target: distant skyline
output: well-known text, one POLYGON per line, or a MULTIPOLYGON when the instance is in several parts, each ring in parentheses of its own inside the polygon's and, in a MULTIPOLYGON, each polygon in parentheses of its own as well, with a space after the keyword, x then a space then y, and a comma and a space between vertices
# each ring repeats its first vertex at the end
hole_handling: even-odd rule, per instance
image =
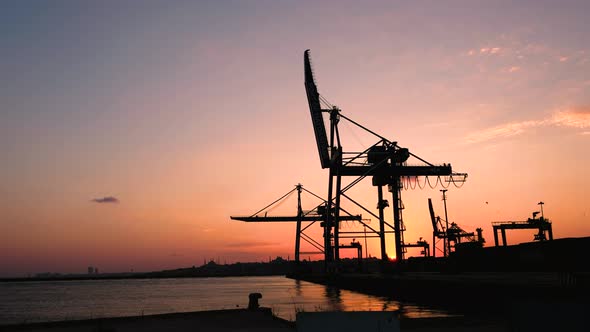
MULTIPOLYGON (((271 256, 293 257, 294 224, 247 224, 229 220, 230 215, 251 214, 299 184, 322 196, 327 192, 327 171, 320 168, 303 82, 303 51, 310 48, 319 92, 346 115, 433 163, 451 163, 454 170, 470 174, 463 188, 448 188, 449 219, 469 231, 481 226, 488 245, 493 245, 492 220, 526 220, 543 200, 545 216, 552 220, 555 238, 590 236, 590 178, 586 172, 590 163, 590 2, 586 1, 367 1, 113 1, 85 2, 60 0, 48 2, 23 0, 0 3, 0 101, 0 154, 0 276, 22 276, 43 272, 81 273, 89 266, 99 266, 101 272, 148 271, 199 265, 206 259, 221 257, 221 261, 265 261, 271 256)), ((433 197, 436 213, 444 213, 438 189, 402 191, 407 242, 415 242, 420 236, 431 242, 432 233, 426 200, 433 197)), ((351 127, 342 127, 343 145, 352 149, 375 143, 351 127)), ((353 192, 367 207, 375 208, 377 196, 369 181, 353 192)), ((533 231, 508 232, 509 244, 533 240, 533 231)), ((281 206, 275 213, 295 213, 295 201, 281 206)), ((369 241, 369 253, 378 257, 378 243, 369 241)), ((318 204, 307 196, 303 208, 318 204)), ((389 238, 388 253, 393 256, 393 240, 389 238)))

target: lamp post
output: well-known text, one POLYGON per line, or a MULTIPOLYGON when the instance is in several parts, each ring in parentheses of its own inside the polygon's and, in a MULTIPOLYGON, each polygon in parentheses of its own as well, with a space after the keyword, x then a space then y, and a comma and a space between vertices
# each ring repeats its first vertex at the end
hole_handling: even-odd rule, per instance
POLYGON ((443 190, 439 190, 443 193, 443 199, 445 214, 445 239, 444 254, 445 258, 449 253, 450 255, 450 248, 449 233, 448 228, 449 230, 448 219, 447 209, 446 200, 446 195, 447 189, 441 189, 443 190))

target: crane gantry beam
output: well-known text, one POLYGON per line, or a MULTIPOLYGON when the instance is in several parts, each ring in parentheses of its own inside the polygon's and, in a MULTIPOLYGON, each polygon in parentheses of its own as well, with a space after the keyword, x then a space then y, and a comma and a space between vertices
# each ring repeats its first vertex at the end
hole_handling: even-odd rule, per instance
MULTIPOLYGON (((241 216, 231 216, 230 219, 247 222, 295 222, 299 221, 306 222, 322 221, 325 220, 325 216, 301 216, 303 217, 295 216, 251 216, 247 217, 241 216)), ((353 215, 351 216, 340 216, 339 219, 341 221, 359 221, 363 218, 359 215, 353 215)))
POLYGON ((342 176, 359 176, 368 175, 372 176, 381 175, 394 177, 405 176, 444 176, 451 175, 452 171, 451 165, 429 166, 414 166, 392 165, 386 169, 378 170, 372 169, 372 166, 345 166, 339 168, 339 174, 342 176))

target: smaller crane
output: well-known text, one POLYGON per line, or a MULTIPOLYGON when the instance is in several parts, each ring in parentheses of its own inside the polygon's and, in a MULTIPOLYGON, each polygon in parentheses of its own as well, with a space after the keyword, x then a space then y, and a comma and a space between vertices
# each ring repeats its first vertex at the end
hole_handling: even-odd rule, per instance
MULTIPOLYGON (((309 236, 305 232, 310 226, 319 221, 322 225, 326 222, 327 216, 326 201, 317 195, 306 189, 300 184, 273 202, 249 216, 231 216, 231 220, 237 220, 247 222, 296 222, 295 255, 295 261, 299 263, 301 251, 301 238, 318 251, 310 252, 306 254, 324 254, 326 248, 320 243, 309 236), (290 216, 269 216, 268 211, 279 205, 294 192, 297 192, 297 214, 290 216), (308 211, 302 210, 301 197, 303 191, 322 201, 321 204, 308 211), (308 225, 302 228, 302 222, 311 222, 308 225), (264 212, 263 216, 259 215, 264 212)), ((356 221, 363 223, 361 215, 342 214, 338 216, 337 221, 356 221)))
POLYGON ((420 237, 418 241, 415 243, 404 243, 403 245, 404 253, 407 252, 407 248, 422 248, 420 254, 424 256, 425 257, 430 257, 430 247, 427 241, 424 240, 420 237))
POLYGON ((503 246, 507 246, 506 235, 506 229, 537 229, 538 231, 534 236, 533 241, 540 241, 553 240, 552 224, 549 220, 544 218, 543 208, 544 202, 541 201, 537 204, 541 206, 541 211, 536 211, 532 213, 532 218, 528 218, 526 221, 508 221, 492 222, 494 234, 495 246, 499 246, 498 235, 499 230, 501 233, 503 246), (537 214, 541 214, 541 217, 537 218, 537 214))
MULTIPOLYGON (((477 228, 476 231, 477 235, 472 232, 467 232, 461 228, 458 224, 452 222, 449 224, 447 220, 435 215, 434 209, 432 203, 432 201, 429 197, 428 201, 431 220, 433 227, 433 248, 432 253, 433 257, 436 257, 436 247, 437 239, 443 240, 443 254, 445 258, 458 246, 467 244, 482 247, 485 241, 482 235, 483 231, 481 228, 477 228)), ((445 215, 446 213, 446 196, 443 191, 443 200, 445 203, 445 215)))

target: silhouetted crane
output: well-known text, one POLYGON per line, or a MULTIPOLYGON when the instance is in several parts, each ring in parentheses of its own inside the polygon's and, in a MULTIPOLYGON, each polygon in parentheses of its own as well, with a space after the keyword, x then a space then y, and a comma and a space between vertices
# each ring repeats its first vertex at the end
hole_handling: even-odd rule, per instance
POLYGON ((406 148, 401 147, 394 141, 389 140, 354 121, 342 114, 341 110, 327 102, 318 92, 311 65, 309 50, 305 50, 304 55, 304 67, 305 85, 320 161, 321 167, 329 169, 327 217, 324 227, 324 249, 326 263, 339 259, 339 217, 341 209, 341 199, 344 197, 378 219, 380 223, 378 234, 380 241, 381 256, 382 260, 387 260, 385 233, 385 225, 392 229, 395 237, 396 259, 404 260, 404 248, 401 191, 403 178, 413 178, 423 176, 437 176, 437 184, 442 176, 446 176, 446 183, 463 183, 468 175, 464 173, 454 173, 450 164, 434 165, 412 153, 406 148), (362 152, 347 152, 343 151, 338 125, 341 120, 345 120, 376 137, 378 141, 362 152), (372 185, 378 188, 378 204, 379 216, 374 214, 346 194, 347 191, 368 176, 372 177, 372 185), (392 195, 393 205, 393 226, 385 221, 384 210, 389 204, 383 197, 383 186, 387 186, 392 195), (356 177, 353 181, 342 188, 342 177, 356 177), (324 123, 323 114, 329 114, 329 138, 324 123), (411 158, 424 165, 408 165, 407 161, 411 158), (321 108, 321 101, 328 107, 321 108))
MULTIPOLYGON (((306 189, 300 184, 273 202, 249 216, 231 216, 231 220, 237 220, 247 222, 296 222, 295 259, 296 263, 300 261, 301 249, 300 251, 301 238, 317 250, 316 252, 307 252, 304 254, 322 254, 326 251, 323 245, 305 233, 306 230, 317 221, 325 223, 327 218, 326 211, 326 201, 319 196, 306 189), (293 216, 268 216, 268 211, 274 207, 279 205, 296 191, 297 193, 297 213, 293 216), (302 210, 301 195, 303 191, 322 201, 323 202, 312 209, 308 211, 302 210), (302 222, 309 222, 311 223, 302 229, 302 222)), ((339 221, 357 221, 364 225, 361 215, 354 215, 348 214, 337 217, 339 221)))
POLYGON ((544 218, 543 209, 544 202, 540 202, 537 204, 541 206, 541 211, 536 211, 532 213, 532 218, 529 218, 525 221, 510 221, 492 222, 494 234, 495 246, 499 246, 498 235, 499 230, 501 233, 503 247, 507 245, 506 234, 506 229, 537 229, 538 231, 534 236, 533 241, 540 241, 553 240, 552 224, 548 219, 544 218), (538 214, 542 214, 540 218, 536 218, 538 214))
MULTIPOLYGON (((485 241, 482 235, 483 230, 480 228, 476 228, 477 235, 472 232, 465 232, 460 226, 453 222, 449 224, 447 220, 435 215, 434 209, 432 203, 432 201, 429 197, 428 202, 430 215, 433 228, 433 248, 432 252, 434 257, 436 257, 436 248, 437 239, 443 239, 443 256, 448 256, 457 245, 463 242, 472 243, 482 247, 485 241)), ((445 205, 446 203, 446 196, 445 198, 445 205)))

